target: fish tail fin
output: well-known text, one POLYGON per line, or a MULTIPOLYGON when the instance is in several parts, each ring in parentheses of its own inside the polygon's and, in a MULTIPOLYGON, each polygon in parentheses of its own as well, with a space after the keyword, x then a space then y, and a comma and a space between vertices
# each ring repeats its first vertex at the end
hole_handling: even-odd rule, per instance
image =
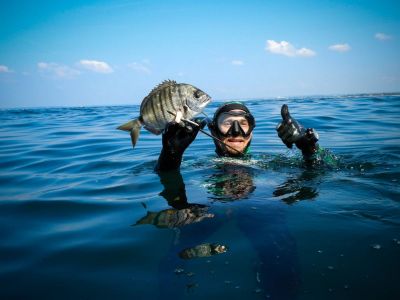
POLYGON ((138 118, 130 121, 118 127, 117 128, 117 129, 126 131, 130 132, 131 139, 133 148, 134 148, 139 137, 140 131, 142 124, 138 118))
POLYGON ((130 121, 117 127, 117 129, 130 132, 134 127, 139 127, 139 129, 142 125, 142 124, 138 118, 130 121))
POLYGON ((133 148, 134 148, 139 137, 140 131, 140 127, 134 127, 130 132, 131 140, 133 148))

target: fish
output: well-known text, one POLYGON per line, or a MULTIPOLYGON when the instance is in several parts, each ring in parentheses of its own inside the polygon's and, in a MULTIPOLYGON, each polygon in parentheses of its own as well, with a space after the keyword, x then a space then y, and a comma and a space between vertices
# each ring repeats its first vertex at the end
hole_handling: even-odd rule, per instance
POLYGON ((175 228, 180 227, 194 223, 200 222, 207 218, 213 218, 215 214, 207 213, 208 207, 199 207, 194 205, 191 207, 179 210, 175 209, 166 209, 159 212, 147 212, 146 216, 137 221, 135 225, 151 224, 159 228, 175 228))
POLYGON ((158 135, 162 133, 168 123, 172 122, 177 118, 190 119, 201 113, 206 106, 210 103, 211 97, 203 91, 192 85, 184 83, 178 83, 172 80, 166 80, 155 87, 151 91, 142 101, 140 108, 140 116, 116 128, 117 129, 130 132, 131 139, 133 148, 134 148, 139 137, 141 127, 144 126, 145 129, 154 134, 158 135))
POLYGON ((179 253, 179 257, 183 259, 188 259, 204 257, 209 257, 213 255, 219 254, 227 252, 228 248, 229 247, 220 244, 212 243, 204 243, 191 248, 187 248, 183 250, 179 253))

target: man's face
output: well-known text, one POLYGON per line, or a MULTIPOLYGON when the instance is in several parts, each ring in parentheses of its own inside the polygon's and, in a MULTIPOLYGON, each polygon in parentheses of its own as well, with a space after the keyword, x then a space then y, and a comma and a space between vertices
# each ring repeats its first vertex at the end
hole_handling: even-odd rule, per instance
POLYGON ((245 150, 250 141, 252 137, 252 132, 247 136, 243 136, 243 132, 247 135, 250 129, 251 130, 249 122, 245 116, 245 112, 237 109, 230 111, 234 114, 223 113, 219 116, 217 120, 219 131, 223 134, 227 134, 230 129, 232 131, 226 136, 220 139, 225 143, 231 147, 225 147, 226 151, 231 154, 237 154, 237 152, 231 148, 233 148, 241 152, 245 150), (240 129, 236 130, 238 126, 239 125, 240 129), (241 112, 244 115, 240 115, 241 112))

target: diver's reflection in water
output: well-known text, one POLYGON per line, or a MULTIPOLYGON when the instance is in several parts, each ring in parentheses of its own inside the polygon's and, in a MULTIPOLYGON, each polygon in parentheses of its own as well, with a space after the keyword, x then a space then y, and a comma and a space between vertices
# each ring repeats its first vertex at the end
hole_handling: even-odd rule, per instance
POLYGON ((244 199, 255 190, 255 186, 253 180, 253 171, 251 168, 244 166, 232 164, 222 164, 217 166, 217 173, 213 174, 206 180, 207 184, 207 188, 209 192, 213 195, 211 198, 217 200, 221 200, 230 201, 235 200, 244 199))
POLYGON ((273 194, 276 197, 278 197, 287 204, 292 204, 298 201, 305 200, 311 200, 315 199, 318 195, 318 189, 314 186, 309 186, 315 184, 315 179, 321 176, 320 172, 314 169, 308 168, 303 171, 300 175, 295 177, 291 176, 283 183, 277 186, 273 194))
MULTIPOLYGON (((234 213, 236 223, 241 232, 246 236, 258 256, 258 261, 254 267, 255 278, 259 286, 265 294, 273 299, 295 299, 299 287, 300 279, 296 243, 289 231, 283 210, 276 206, 269 206, 264 209, 250 210, 240 206, 234 213)), ((218 171, 207 179, 207 183, 208 192, 212 194, 211 199, 221 201, 232 201, 250 198, 251 194, 255 191, 256 187, 254 181, 257 171, 250 167, 241 165, 229 164, 217 165, 218 171)))
MULTIPOLYGON (((188 222, 189 226, 180 227, 179 239, 174 241, 165 257, 160 263, 160 298, 167 294, 176 299, 182 296, 185 287, 179 284, 178 278, 185 278, 174 275, 173 270, 188 272, 187 267, 190 259, 212 255, 228 255, 226 259, 229 259, 229 251, 238 251, 237 248, 246 243, 239 239, 218 241, 209 239, 217 230, 222 229, 228 218, 233 221, 239 231, 248 239, 258 257, 257 263, 248 268, 253 268, 254 278, 243 278, 243 282, 237 282, 238 285, 257 286, 266 295, 276 299, 292 299, 296 297, 299 284, 299 271, 296 244, 287 227, 283 210, 276 206, 269 206, 264 209, 252 210, 242 206, 216 206, 216 217, 208 219, 204 222, 188 222), (227 253, 212 251, 209 243, 222 243, 221 245, 227 246, 227 253), (233 215, 229 215, 224 212, 225 208, 234 209, 233 215), (188 252, 191 255, 184 255, 185 260, 179 257, 188 252)), ((206 179, 207 190, 211 195, 212 201, 228 202, 249 198, 256 188, 254 181, 255 172, 253 168, 232 163, 224 163, 216 166, 216 171, 206 179)), ((165 189, 160 193, 171 206, 179 210, 198 207, 198 204, 189 204, 185 192, 185 188, 180 171, 160 173, 160 180, 165 189)), ((241 267, 242 262, 231 262, 231 264, 241 267)), ((192 283, 191 280, 187 280, 186 284, 192 283)), ((209 280, 206 278, 198 279, 195 280, 209 280)), ((169 224, 181 224, 173 222, 169 224)))

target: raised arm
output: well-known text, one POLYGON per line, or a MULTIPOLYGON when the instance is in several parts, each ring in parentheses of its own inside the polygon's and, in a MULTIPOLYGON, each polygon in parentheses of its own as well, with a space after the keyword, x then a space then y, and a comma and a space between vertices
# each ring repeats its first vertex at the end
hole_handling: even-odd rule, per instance
POLYGON ((317 132, 312 128, 306 129, 290 115, 288 107, 285 103, 281 109, 282 122, 278 124, 276 128, 278 135, 286 146, 289 148, 292 148, 294 143, 302 152, 303 156, 305 160, 311 160, 314 154, 318 151, 319 147, 317 143, 319 136, 317 132))
POLYGON ((162 144, 163 146, 155 169, 157 172, 162 171, 167 171, 179 169, 182 161, 183 153, 196 137, 200 129, 201 129, 205 126, 206 122, 202 119, 198 119, 194 121, 200 125, 196 126, 189 123, 178 123, 172 122, 167 125, 165 130, 162 136, 162 144))

